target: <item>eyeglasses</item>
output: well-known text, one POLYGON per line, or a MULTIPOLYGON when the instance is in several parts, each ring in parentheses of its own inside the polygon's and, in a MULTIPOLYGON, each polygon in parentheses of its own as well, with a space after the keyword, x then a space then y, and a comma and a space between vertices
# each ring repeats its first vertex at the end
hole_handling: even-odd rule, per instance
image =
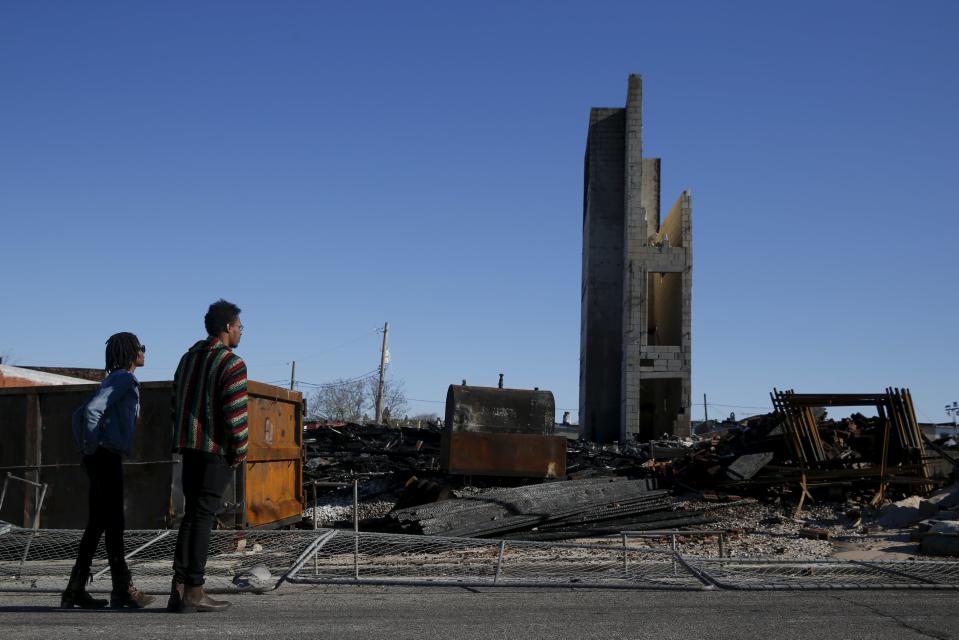
POLYGON ((244 325, 242 324, 234 324, 229 326, 236 326, 242 333, 244 329, 244 325))
POLYGON ((143 353, 147 352, 146 351, 146 346, 141 344, 139 348, 139 351, 143 353))

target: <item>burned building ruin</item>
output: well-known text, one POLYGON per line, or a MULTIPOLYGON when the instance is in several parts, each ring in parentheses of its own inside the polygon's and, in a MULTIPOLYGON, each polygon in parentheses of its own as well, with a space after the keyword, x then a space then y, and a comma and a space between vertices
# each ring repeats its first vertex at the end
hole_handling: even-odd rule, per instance
POLYGON ((650 439, 664 434, 688 435, 690 428, 691 283, 692 267, 691 194, 684 190, 661 223, 660 208, 660 159, 642 157, 642 79, 630 74, 625 108, 595 108, 591 110, 585 158, 579 419, 583 437, 602 442, 650 439))

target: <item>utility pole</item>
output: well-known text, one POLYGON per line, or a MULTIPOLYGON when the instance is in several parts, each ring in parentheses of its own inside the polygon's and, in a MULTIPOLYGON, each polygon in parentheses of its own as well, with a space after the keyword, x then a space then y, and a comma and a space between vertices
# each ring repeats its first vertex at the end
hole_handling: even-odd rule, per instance
POLYGON ((379 380, 376 401, 376 405, 375 424, 381 424, 383 415, 383 400, 385 380, 385 372, 388 343, 388 336, 389 324, 386 322, 383 329, 383 338, 381 352, 381 358, 379 370, 379 380))
POLYGON ((295 389, 295 359, 291 364, 291 370, 290 389, 293 390, 295 389))
POLYGON ((947 414, 952 416, 953 428, 954 436, 959 434, 959 428, 957 428, 957 415, 959 415, 959 402, 954 402, 950 405, 945 405, 945 410, 947 414))
POLYGON ((704 422, 708 422, 708 417, 707 398, 705 392, 704 394, 704 422))

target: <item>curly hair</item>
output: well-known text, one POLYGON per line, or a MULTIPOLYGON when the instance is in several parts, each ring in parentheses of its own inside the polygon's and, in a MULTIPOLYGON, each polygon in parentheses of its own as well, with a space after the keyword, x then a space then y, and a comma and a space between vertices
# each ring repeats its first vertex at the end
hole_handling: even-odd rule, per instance
POLYGON ((109 337, 106 343, 105 356, 105 368, 108 373, 112 372, 116 370, 129 368, 136 360, 141 347, 141 343, 135 334, 127 332, 120 332, 109 337))
POLYGON ((226 326, 234 321, 241 314, 241 309, 234 304, 223 299, 221 299, 211 304, 204 318, 205 327, 209 336, 217 336, 224 330, 226 326))

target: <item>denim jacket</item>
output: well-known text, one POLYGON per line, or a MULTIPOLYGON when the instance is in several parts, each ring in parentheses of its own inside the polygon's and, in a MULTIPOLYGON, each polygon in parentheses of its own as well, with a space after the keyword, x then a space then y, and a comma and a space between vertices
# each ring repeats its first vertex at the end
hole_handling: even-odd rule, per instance
POLYGON ((120 369, 112 372, 103 381, 95 394, 73 414, 73 430, 75 442, 82 453, 88 455, 94 453, 99 446, 126 455, 131 453, 136 425, 139 412, 139 384, 135 376, 128 370, 120 369))

